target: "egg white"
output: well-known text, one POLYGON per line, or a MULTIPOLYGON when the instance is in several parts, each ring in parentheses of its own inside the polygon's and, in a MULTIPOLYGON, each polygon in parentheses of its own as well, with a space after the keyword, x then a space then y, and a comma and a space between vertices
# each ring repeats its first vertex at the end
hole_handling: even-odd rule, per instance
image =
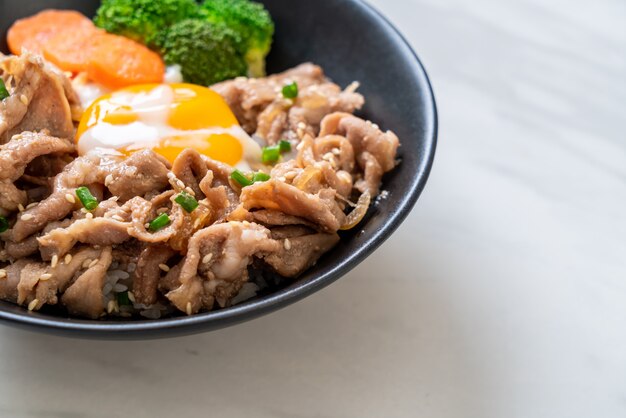
POLYGON ((134 113, 138 115, 138 121, 123 125, 117 125, 101 122, 85 131, 78 142, 78 150, 81 155, 95 149, 119 149, 131 147, 135 149, 140 148, 151 148, 163 138, 191 135, 201 135, 228 134, 239 140, 243 148, 243 157, 234 167, 246 171, 252 171, 251 163, 255 167, 261 159, 261 147, 239 125, 234 125, 228 128, 218 127, 208 129, 182 130, 171 127, 167 123, 171 106, 174 100, 174 91, 169 85, 161 85, 147 92, 135 93, 120 92, 112 94, 111 101, 117 105, 130 107, 134 113))
MULTIPOLYGON (((73 79, 72 84, 80 100, 82 107, 85 109, 91 105, 96 100, 100 97, 111 92, 111 89, 87 79, 86 74, 82 73, 73 79)), ((179 83, 183 82, 182 68, 178 65, 166 66, 163 82, 168 84, 179 83)))

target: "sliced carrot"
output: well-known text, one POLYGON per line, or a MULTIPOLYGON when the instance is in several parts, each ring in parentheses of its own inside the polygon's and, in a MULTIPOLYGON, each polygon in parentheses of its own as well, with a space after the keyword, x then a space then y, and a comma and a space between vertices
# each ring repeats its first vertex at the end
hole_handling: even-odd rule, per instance
POLYGON ((96 37, 103 35, 105 32, 94 27, 84 27, 76 28, 72 27, 61 30, 49 38, 43 47, 43 54, 46 59, 65 71, 76 73, 87 71, 91 60, 93 47, 96 37))
POLYGON ((137 84, 159 83, 163 81, 165 66, 160 56, 143 45, 125 37, 109 34, 104 34, 95 38, 92 46, 91 57, 87 72, 90 79, 111 88, 115 89, 137 84))
POLYGON ((30 17, 18 20, 12 25, 7 34, 7 41, 9 48, 12 53, 17 55, 21 54, 23 48, 35 53, 42 54, 44 46, 48 39, 63 29, 76 28, 95 28, 90 19, 78 12, 67 10, 56 10, 50 9, 41 12, 30 17))
POLYGON ((143 45, 127 38, 107 33, 99 29, 85 16, 75 11, 59 10, 45 10, 33 16, 16 21, 8 31, 7 42, 12 53, 20 54, 23 48, 35 53, 42 54, 50 61, 65 71, 78 72, 86 71, 89 79, 114 89, 136 84, 158 83, 163 81, 165 66, 160 56, 143 45))

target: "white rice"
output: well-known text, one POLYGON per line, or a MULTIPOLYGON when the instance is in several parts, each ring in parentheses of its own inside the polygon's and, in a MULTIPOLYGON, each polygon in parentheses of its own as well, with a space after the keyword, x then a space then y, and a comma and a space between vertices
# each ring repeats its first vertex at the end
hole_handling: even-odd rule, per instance
POLYGON ((382 201, 387 199, 389 195, 389 192, 386 190, 382 190, 375 199, 374 204, 377 205, 382 201))
MULTIPOLYGON (((117 261, 113 261, 106 275, 103 287, 103 299, 104 305, 108 307, 111 304, 115 304, 116 309, 109 313, 107 316, 129 318, 138 315, 147 319, 157 319, 177 312, 175 308, 171 306, 158 303, 151 305, 146 305, 132 301, 129 305, 118 305, 118 294, 126 292, 132 289, 132 279, 131 274, 136 268, 136 263, 130 263, 124 266, 117 261)), ((266 289, 272 286, 280 284, 281 280, 278 276, 272 275, 266 278, 261 271, 255 270, 250 270, 250 280, 242 285, 242 287, 238 294, 230 300, 230 305, 236 305, 253 298, 262 290, 266 289)))
POLYGON ((248 283, 244 283, 240 291, 236 296, 231 299, 231 305, 235 305, 255 297, 260 288, 256 283, 250 282, 246 282, 248 283))
POLYGON ((113 291, 117 293, 121 293, 127 291, 128 289, 128 287, 127 286, 123 284, 118 283, 113 286, 113 291))

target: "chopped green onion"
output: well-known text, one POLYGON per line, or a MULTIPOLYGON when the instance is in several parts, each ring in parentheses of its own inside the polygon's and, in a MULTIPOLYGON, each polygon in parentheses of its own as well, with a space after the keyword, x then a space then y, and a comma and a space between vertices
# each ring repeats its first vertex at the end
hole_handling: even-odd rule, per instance
POLYGON ((291 150, 291 144, 289 141, 285 140, 281 140, 278 145, 281 152, 290 152, 291 150))
POLYGON ((253 182, 244 174, 240 171, 236 169, 232 172, 232 173, 230 177, 235 181, 241 186, 243 187, 248 186, 253 184, 253 182))
POLYGON ((98 207, 98 203, 97 199, 93 196, 88 188, 83 186, 76 189, 76 195, 87 210, 92 211, 98 207))
POLYGON ((253 179, 252 178, 253 183, 260 182, 264 182, 270 180, 271 176, 267 174, 262 172, 258 172, 254 174, 253 179))
POLYGON ((117 299, 118 305, 122 306, 127 305, 131 305, 131 302, 128 295, 128 291, 124 291, 126 292, 117 293, 116 298, 117 296, 117 299))
POLYGON ((269 164, 274 163, 278 161, 280 157, 280 145, 277 145, 273 146, 263 147, 262 152, 262 162, 265 164, 269 164))
POLYGON ((167 213, 162 213, 152 221, 149 224, 149 230, 153 232, 155 232, 161 229, 170 223, 170 219, 167 213))
POLYGON ((0 100, 3 100, 11 95, 9 93, 3 80, 1 78, 0 81, 0 100))
POLYGON ((189 194, 185 192, 182 192, 175 198, 175 202, 179 204, 186 212, 190 213, 194 211, 199 205, 198 201, 194 197, 189 194))
POLYGON ((296 82, 292 82, 291 84, 285 85, 282 89, 282 93, 284 98, 291 99, 295 99, 298 95, 298 86, 296 82))
POLYGON ((9 228, 9 223, 7 219, 3 216, 0 216, 0 233, 2 233, 8 230, 9 228))

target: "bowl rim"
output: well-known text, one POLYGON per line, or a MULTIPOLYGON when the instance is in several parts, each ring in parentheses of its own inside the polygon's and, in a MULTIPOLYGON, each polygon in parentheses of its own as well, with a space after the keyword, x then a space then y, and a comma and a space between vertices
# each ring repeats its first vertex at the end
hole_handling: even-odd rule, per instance
POLYGON ((421 161, 415 177, 406 194, 399 199, 398 209, 391 214, 380 229, 373 232, 357 251, 327 271, 307 281, 287 287, 276 292, 231 307, 189 316, 159 319, 112 322, 100 322, 92 320, 69 318, 59 318, 33 315, 25 310, 21 312, 11 312, 0 309, 0 319, 5 324, 71 337, 105 339, 134 339, 167 338, 222 328, 262 316, 292 304, 331 284, 342 277, 375 251, 399 226, 406 218, 411 211, 424 188, 430 174, 434 160, 437 143, 438 127, 438 114, 433 89, 426 71, 418 56, 402 33, 376 8, 363 0, 345 0, 360 6, 388 29, 402 49, 401 54, 409 56, 415 65, 414 75, 424 90, 420 93, 427 99, 425 135, 428 139, 424 147, 425 158, 421 161))

